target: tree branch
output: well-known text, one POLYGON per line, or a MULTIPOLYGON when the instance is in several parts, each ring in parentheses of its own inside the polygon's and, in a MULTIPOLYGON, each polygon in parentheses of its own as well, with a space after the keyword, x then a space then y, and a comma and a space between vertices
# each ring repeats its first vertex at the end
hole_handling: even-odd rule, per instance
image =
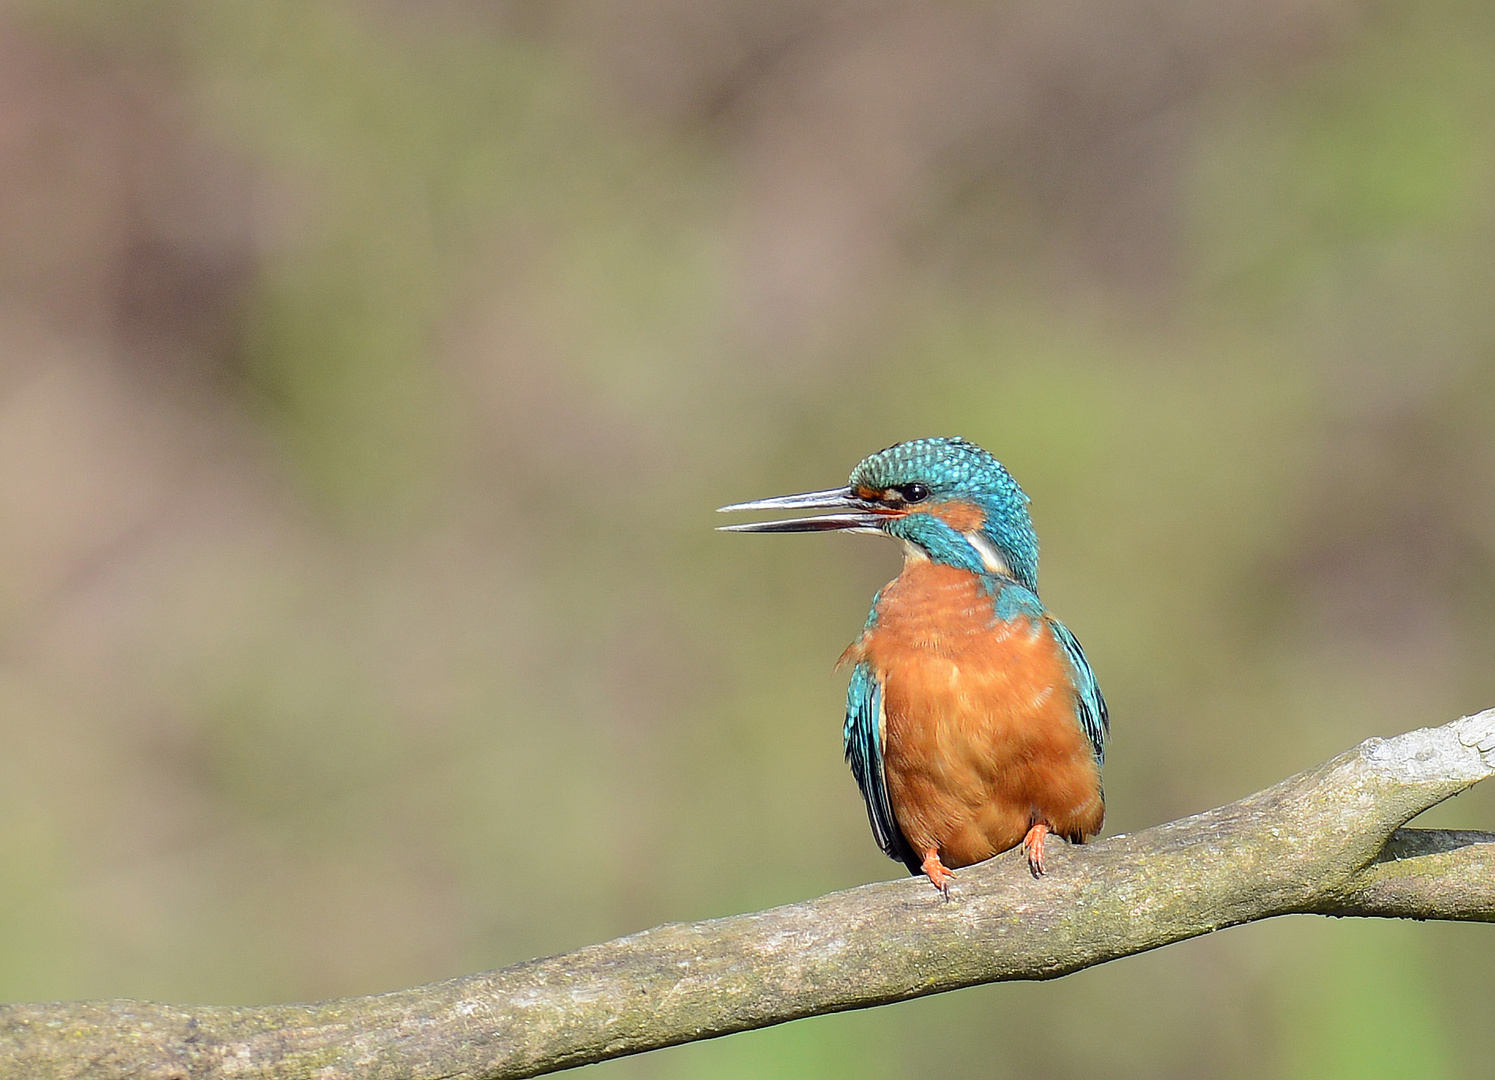
POLYGON ((523 1077, 817 1014, 882 1004, 981 983, 1053 977, 1237 924, 1292 913, 1495 921, 1495 834, 1401 829, 1414 815, 1495 773, 1495 709, 1440 727, 1375 740, 1245 799, 1192 817, 1084 847, 1053 847, 1047 876, 1034 881, 1016 852, 960 872, 948 904, 920 878, 876 884, 754 914, 660 927, 567 954, 394 993, 304 1005, 252 1007, 177 1006, 123 1001, 0 1006, 0 1075, 18 1078, 437 1078, 523 1077))

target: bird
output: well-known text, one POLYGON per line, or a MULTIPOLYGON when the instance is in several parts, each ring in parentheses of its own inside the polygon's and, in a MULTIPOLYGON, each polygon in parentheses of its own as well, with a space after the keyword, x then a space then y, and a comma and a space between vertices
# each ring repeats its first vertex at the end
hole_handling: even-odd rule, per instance
POLYGON ((720 526, 723 531, 749 533, 841 532, 887 536, 902 542, 904 561, 900 574, 876 593, 866 625, 837 663, 851 666, 843 733, 845 756, 864 799, 874 838, 884 853, 924 877, 949 900, 953 872, 1022 845, 1033 878, 1046 874, 1045 838, 1052 833, 1079 844, 1100 832, 1105 815, 1101 775, 1109 732, 1109 710, 1079 640, 1043 605, 1038 592, 1038 542, 1023 489, 993 454, 960 437, 932 437, 901 442, 862 459, 844 487, 731 504, 720 512, 833 511, 825 514, 720 526))

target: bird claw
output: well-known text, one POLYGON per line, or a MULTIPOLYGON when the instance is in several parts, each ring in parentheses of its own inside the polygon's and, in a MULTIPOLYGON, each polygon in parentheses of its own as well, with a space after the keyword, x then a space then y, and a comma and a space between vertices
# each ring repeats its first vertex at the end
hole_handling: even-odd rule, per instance
POLYGON ((1047 823, 1039 822, 1033 825, 1025 836, 1022 846, 1028 862, 1030 872, 1035 879, 1041 877, 1046 873, 1044 847, 1044 838, 1050 832, 1047 823))
POLYGON ((950 898, 949 885, 954 876, 953 872, 942 864, 937 851, 931 851, 926 854, 921 866, 921 870, 941 893, 947 902, 950 898))

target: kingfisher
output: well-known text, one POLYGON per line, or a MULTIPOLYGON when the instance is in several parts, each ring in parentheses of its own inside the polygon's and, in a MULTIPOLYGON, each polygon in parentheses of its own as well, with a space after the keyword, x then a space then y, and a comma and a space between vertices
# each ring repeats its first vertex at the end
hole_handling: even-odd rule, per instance
POLYGON ((864 799, 874 837, 884 853, 926 878, 948 898, 952 872, 1021 845, 1034 878, 1045 873, 1045 837, 1052 832, 1078 844, 1101 831, 1104 813, 1101 773, 1110 725, 1106 704, 1079 641, 1038 599, 1038 543, 1024 491, 995 456, 961 437, 935 437, 902 442, 863 459, 851 473, 848 486, 728 505, 721 512, 825 510, 831 514, 722 526, 723 531, 774 533, 837 531, 886 536, 902 541, 904 559, 902 573, 876 593, 868 621, 837 664, 851 666, 844 730, 845 756, 864 799))

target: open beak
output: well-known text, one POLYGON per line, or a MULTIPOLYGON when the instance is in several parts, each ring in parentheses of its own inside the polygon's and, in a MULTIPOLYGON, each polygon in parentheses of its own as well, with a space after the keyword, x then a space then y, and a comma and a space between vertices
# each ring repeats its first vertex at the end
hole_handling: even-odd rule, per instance
POLYGON ((766 533, 832 531, 879 532, 881 523, 891 516, 885 509, 878 513, 878 505, 857 497, 849 487, 783 496, 719 507, 720 512, 815 510, 831 510, 844 512, 763 522, 735 524, 720 526, 719 531, 766 533))

